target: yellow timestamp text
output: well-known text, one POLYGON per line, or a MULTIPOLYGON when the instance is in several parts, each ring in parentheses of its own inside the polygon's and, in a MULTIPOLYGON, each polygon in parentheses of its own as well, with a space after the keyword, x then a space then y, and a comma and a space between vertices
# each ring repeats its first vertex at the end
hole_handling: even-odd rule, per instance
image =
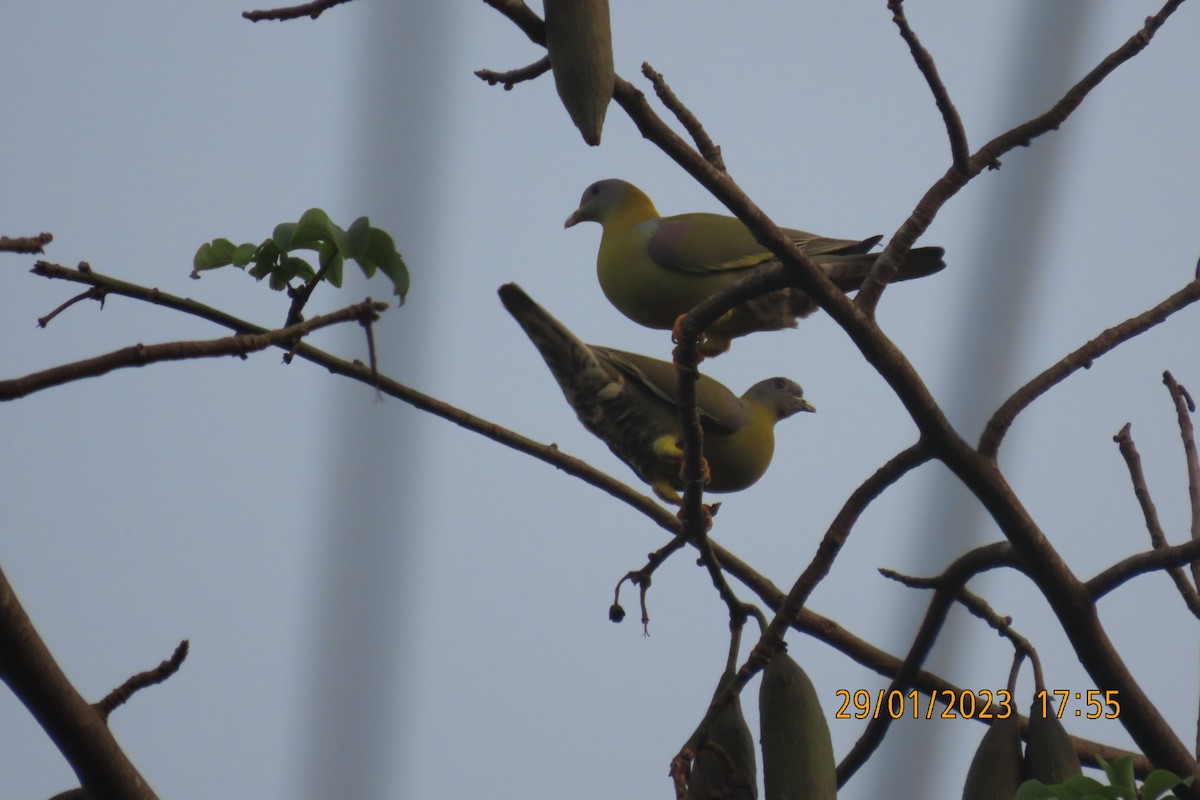
POLYGON ((954 691, 948 689, 934 690, 925 701, 918 690, 912 689, 906 693, 895 689, 880 689, 875 694, 863 689, 853 691, 842 689, 834 693, 842 702, 834 717, 838 719, 877 719, 883 716, 898 719, 905 717, 931 719, 1006 719, 1014 713, 1011 695, 1007 690, 954 691), (944 707, 935 714, 935 706, 940 701, 944 707))
POLYGON ((1035 695, 1034 705, 1035 709, 1039 706, 1043 717, 1055 716, 1060 719, 1066 714, 1071 715, 1068 706, 1070 702, 1083 703, 1082 707, 1073 708, 1073 717, 1092 719, 1118 719, 1121 710, 1117 690, 1088 690, 1084 692, 1065 690, 1040 690, 1035 695))

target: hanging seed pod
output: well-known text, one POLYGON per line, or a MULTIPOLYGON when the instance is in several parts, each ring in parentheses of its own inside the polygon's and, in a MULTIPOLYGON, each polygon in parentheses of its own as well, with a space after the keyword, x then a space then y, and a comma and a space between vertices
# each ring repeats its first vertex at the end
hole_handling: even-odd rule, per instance
POLYGON ((800 666, 783 650, 773 656, 763 671, 759 700, 765 800, 835 800, 837 791, 836 766, 829 727, 821 708, 815 687, 800 666))
POLYGON ((1006 718, 993 720, 976 751, 969 768, 962 795, 963 800, 1012 800, 1021 782, 1022 772, 1022 759, 1019 720, 1018 714, 1014 711, 1006 718))
MULTIPOLYGON (((757 800, 757 767, 753 737, 743 715, 739 697, 736 697, 719 711, 711 724, 708 739, 711 746, 701 747, 694 760, 687 795, 689 800, 757 800)), ((714 697, 734 678, 734 672, 727 670, 722 676, 714 697)))
POLYGON ((1082 774, 1082 769, 1070 737, 1059 719, 1052 711, 1046 716, 1042 716, 1043 704, 1035 699, 1030 709, 1025 752, 1025 780, 1036 779, 1047 785, 1055 785, 1082 774))
POLYGON ((544 0, 548 54, 557 90, 565 108, 587 144, 594 146, 599 144, 606 111, 614 89, 615 82, 608 0, 544 0))

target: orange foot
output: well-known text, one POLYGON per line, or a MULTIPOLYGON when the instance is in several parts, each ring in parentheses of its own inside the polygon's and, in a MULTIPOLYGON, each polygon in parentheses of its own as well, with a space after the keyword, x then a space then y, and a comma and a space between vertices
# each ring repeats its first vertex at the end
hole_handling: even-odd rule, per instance
MULTIPOLYGON (((707 459, 702 456, 701 461, 701 473, 700 478, 702 483, 706 485, 711 481, 711 471, 707 459)), ((685 466, 682 452, 679 453, 679 474, 681 480, 685 479, 685 466)))
MULTIPOLYGON (((713 523, 713 518, 717 512, 721 504, 719 502, 711 505, 707 504, 701 504, 701 510, 704 526, 706 532, 711 530, 713 523)), ((685 510, 681 507, 676 515, 681 522, 685 522, 685 510)))

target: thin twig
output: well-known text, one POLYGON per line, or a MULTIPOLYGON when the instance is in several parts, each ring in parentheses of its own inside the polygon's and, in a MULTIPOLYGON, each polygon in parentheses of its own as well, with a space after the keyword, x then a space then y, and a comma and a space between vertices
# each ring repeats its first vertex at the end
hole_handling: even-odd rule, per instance
MULTIPOLYGON (((1127 466, 1135 495, 1141 509, 1152 545, 1157 551, 1170 547, 1163 530, 1141 466, 1141 459, 1131 434, 1131 425, 1127 422, 1113 439, 1118 445, 1119 451, 1127 466)), ((1200 618, 1200 597, 1183 570, 1178 567, 1169 567, 1167 571, 1188 608, 1194 615, 1200 618)))
MULTIPOLYGON (((841 653, 863 668, 890 679, 898 673, 904 664, 902 660, 851 633, 835 620, 803 607, 791 622, 792 629, 807 635, 841 653)), ((726 571, 752 590, 772 612, 781 606, 785 598, 784 592, 734 554, 714 543, 726 571)), ((1086 739, 1072 737, 1082 763, 1098 766, 1097 755, 1108 761, 1124 756, 1133 756, 1135 771, 1139 776, 1147 774, 1153 767, 1144 755, 1086 739)), ((938 693, 959 695, 966 689, 928 671, 919 668, 906 684, 929 696, 938 693)), ((1148 555, 1153 558, 1162 558, 1160 552, 1152 551, 1148 555)), ((1196 543, 1190 543, 1184 547, 1191 547, 1196 543)))
POLYGON ((1085 586, 1093 600, 1097 600, 1136 576, 1171 568, 1179 568, 1200 559, 1200 540, 1192 540, 1184 544, 1146 551, 1128 557, 1107 568, 1086 582, 1085 586))
MULTIPOLYGON (((672 535, 680 534, 681 526, 676 516, 649 497, 598 470, 585 462, 560 451, 555 444, 543 444, 415 390, 385 376, 375 374, 369 366, 341 359, 302 342, 295 350, 297 356, 337 374, 362 382, 409 404, 558 468, 596 487, 641 512, 672 535)), ((39 260, 31 272, 42 277, 101 287, 109 293, 128 297, 192 315, 241 333, 254 334, 268 333, 267 329, 190 299, 123 281, 88 270, 77 270, 39 260)))
POLYGON ((642 66, 643 75, 650 80, 660 100, 676 117, 692 137, 700 154, 715 168, 722 172, 727 172, 721 153, 721 148, 713 142, 697 117, 678 99, 661 74, 654 70, 648 62, 644 62, 642 66))
POLYGON ((911 471, 930 460, 931 455, 922 442, 918 442, 894 455, 853 491, 828 527, 810 563, 797 579, 756 647, 773 647, 782 641, 783 634, 796 614, 804 605, 814 588, 828 573, 858 520, 869 505, 887 489, 911 471))
POLYGON ((1150 309, 1113 327, 1109 328, 1038 375, 1011 395, 996 411, 989 420, 980 437, 978 449, 983 456, 994 459, 1005 435, 1018 414, 1044 393, 1080 369, 1089 369, 1094 360, 1162 322, 1175 313, 1200 299, 1200 280, 1193 280, 1181 289, 1150 309))
POLYGON ((353 320, 361 320, 364 315, 374 315, 387 308, 386 304, 368 300, 333 313, 319 316, 300 324, 258 334, 241 334, 204 341, 180 341, 151 345, 138 344, 98 356, 62 365, 17 378, 0 381, 0 401, 19 399, 35 392, 87 378, 97 377, 117 369, 143 366, 154 363, 231 355, 242 356, 274 346, 289 344, 315 330, 353 320))
MULTIPOLYGON (((1200 462, 1198 458, 1191 415, 1196 409, 1194 402, 1185 387, 1178 383, 1169 371, 1164 371, 1163 380, 1176 407, 1178 423, 1185 456, 1188 479, 1188 490, 1191 515, 1190 530, 1191 540, 1200 539, 1200 462)), ((1194 586, 1200 586, 1200 563, 1194 562, 1191 567, 1194 586)))
POLYGON ((909 24, 903 8, 903 0, 889 0, 888 7, 893 13, 893 21, 899 29, 900 35, 908 45, 914 61, 928 84, 944 122, 949 139, 953 166, 965 171, 970 154, 967 136, 962 120, 950 97, 947 89, 940 77, 931 54, 923 46, 909 24))
POLYGON ((542 46, 546 45, 545 26, 544 21, 521 0, 483 0, 483 2, 501 13, 521 29, 531 41, 542 46))
POLYGON ((253 22, 268 20, 283 21, 304 17, 308 17, 315 20, 325 11, 337 5, 348 2, 351 0, 314 0, 310 2, 294 6, 266 10, 248 11, 242 13, 242 17, 253 22))
POLYGON ((102 309, 104 304, 105 290, 95 287, 93 287, 78 295, 69 299, 47 314, 37 319, 37 323, 38 327, 45 328, 47 324, 64 311, 79 302, 88 299, 93 299, 98 300, 102 309))
MULTIPOLYGON (((891 264, 893 248, 897 253, 906 253, 927 229, 941 208, 971 180, 984 170, 997 167, 1001 156, 1020 146, 1027 146, 1035 138, 1059 128, 1091 92, 1121 65, 1142 51, 1150 42, 1157 31, 1184 0, 1167 0, 1158 13, 1146 19, 1143 27, 1118 48, 1106 57, 1046 112, 999 135, 984 145, 968 160, 966 170, 952 165, 943 176, 931 186, 910 215, 896 232, 880 255, 880 260, 891 264)), ((872 315, 890 275, 873 269, 853 301, 868 314, 872 315)))
POLYGON ((156 668, 133 675, 94 706, 105 720, 117 708, 131 698, 134 693, 150 686, 163 682, 176 673, 186 658, 189 650, 189 640, 183 640, 168 660, 164 660, 156 668))
MULTIPOLYGON (((905 691, 914 685, 913 679, 930 652, 943 626, 948 613, 961 589, 971 577, 984 571, 1012 564, 1012 546, 1007 541, 974 549, 955 560, 932 584, 936 589, 921 625, 903 661, 893 673, 887 691, 905 691)), ((843 786, 879 747, 892 723, 890 715, 882 714, 870 720, 855 744, 838 765, 838 785, 843 786)))
POLYGON ((518 83, 534 79, 547 72, 551 67, 548 55, 524 67, 504 72, 500 72, 487 69, 476 70, 474 74, 491 85, 502 84, 505 91, 509 91, 518 83))
POLYGON ((35 236, 23 237, 14 237, 0 236, 0 252, 10 252, 24 254, 41 254, 45 245, 49 244, 53 239, 53 235, 48 232, 43 232, 35 236))
MULTIPOLYGON (((772 605, 776 615, 760 636, 746 661, 739 669, 735 677, 714 698, 705 716, 675 757, 673 763, 690 762, 689 752, 693 754, 705 738, 715 716, 725 704, 729 703, 782 646, 784 633, 794 623, 811 591, 828 572, 854 524, 871 502, 904 475, 930 458, 928 454, 919 442, 897 454, 863 482, 849 497, 829 527, 808 567, 797 580, 788 595, 772 605)), ((740 562, 735 568, 731 558, 720 552, 719 557, 743 574, 740 562)))

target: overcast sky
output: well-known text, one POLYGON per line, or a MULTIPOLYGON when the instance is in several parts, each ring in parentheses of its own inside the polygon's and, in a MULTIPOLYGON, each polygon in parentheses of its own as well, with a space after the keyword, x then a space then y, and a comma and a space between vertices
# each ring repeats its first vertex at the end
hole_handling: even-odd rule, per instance
MULTIPOLYGON (((698 722, 724 663, 728 618, 705 573, 683 552, 655 574, 648 639, 635 621, 607 622, 614 584, 666 540, 661 528, 577 479, 320 369, 267 352, 249 358, 149 366, 42 392, 0 408, 0 564, 67 674, 90 700, 163 659, 186 637, 193 649, 180 674, 114 713, 112 729, 160 797, 670 797, 667 764, 698 722)), ((669 358, 667 335, 634 326, 606 303, 593 273, 599 226, 561 227, 586 185, 622 176, 648 192, 663 214, 722 208, 612 107, 599 149, 586 147, 560 106, 549 75, 504 93, 471 73, 526 65, 543 53, 484 3, 353 1, 313 21, 249 24, 242 3, 87 2, 8 3, 0 21, 0 235, 55 234, 45 258, 185 295, 270 327, 283 323, 288 299, 232 269, 188 280, 195 247, 217 236, 255 242, 314 205, 345 226, 362 214, 393 234, 413 273, 408 304, 387 312, 375 331, 382 370, 397 380, 584 459, 632 485, 637 478, 579 425, 533 348, 499 305, 495 287, 514 280, 586 340, 669 358)), ((1070 350, 1184 286, 1200 254, 1197 10, 1188 3, 1058 131, 1010 154, 948 204, 919 243, 946 247, 946 271, 887 291, 878 316, 969 441, 1002 398, 1070 350)), ((846 238, 892 233, 950 162, 944 126, 883 2, 741 3, 662 1, 612 4, 616 71, 648 90, 638 71, 649 60, 708 127, 735 178, 778 223, 846 238)), ((1189 523, 1182 450, 1162 370, 1200 391, 1200 313, 1190 309, 1071 378, 1020 416, 1001 453, 1007 477, 1054 545, 1083 578, 1149 545, 1113 435, 1130 421, 1169 538, 1184 541, 1189 523)), ((854 487, 915 437, 915 425, 833 322, 819 314, 792 331, 750 336, 704 369, 736 391, 777 373, 797 379, 819 411, 781 424, 774 466, 753 488, 726 498, 712 536, 786 589, 808 562, 823 531, 854 487)), ((973 147, 1042 110, 1138 28, 1157 3, 912 2, 905 5, 962 115, 973 147)), ((928 598, 885 581, 876 567, 931 575, 971 546, 1000 538, 940 465, 927 465, 903 480, 868 510, 810 607, 897 656, 907 650, 928 598)), ((41 331, 34 322, 79 290, 29 275, 33 257, 0 255, 0 379, 135 344, 223 336, 210 324, 120 297, 73 307, 41 331)), ((1137 677, 1186 743, 1195 733, 1197 643, 1193 623, 1165 575, 1136 579, 1100 604, 1103 622, 1137 677)), ((842 798, 957 796, 981 725, 939 720, 900 724, 842 798)), ((74 785, 74 775, 24 707, 0 692, 0 796, 42 799, 74 785)), ((1051 688, 1093 689, 1029 581, 993 573, 971 585, 1039 647, 1051 688)), ((991 630, 957 610, 929 665, 965 689, 998 689, 1008 676, 1010 650, 991 630)), ((833 715, 837 689, 880 689, 887 681, 796 632, 787 639, 833 715)), ((390 291, 380 279, 318 290, 310 310, 323 312, 390 291)), ((353 326, 312 339, 343 358, 367 358, 360 328, 353 326)), ((1118 725, 1075 720, 1067 730, 1123 747, 1130 742, 1118 725)), ((830 721, 836 753, 844 756, 862 731, 861 721, 830 721)), ((755 725, 756 681, 744 706, 755 725)))

